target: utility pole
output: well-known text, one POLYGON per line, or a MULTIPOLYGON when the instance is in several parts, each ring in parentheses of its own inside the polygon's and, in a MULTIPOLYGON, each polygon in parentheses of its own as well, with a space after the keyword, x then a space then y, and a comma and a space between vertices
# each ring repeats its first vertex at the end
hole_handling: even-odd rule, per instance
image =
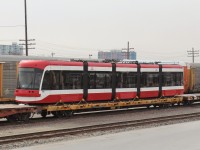
POLYGON ((130 48, 129 46, 129 42, 128 40, 127 48, 123 48, 122 50, 126 50, 127 52, 126 51, 127 55, 127 59, 130 59, 130 50, 135 48, 130 48))
POLYGON ((194 50, 194 48, 192 48, 192 50, 187 51, 188 53, 188 57, 192 57, 192 61, 194 64, 194 59, 195 57, 199 57, 199 50, 194 50))
POLYGON ((51 53, 52 57, 54 57, 55 53, 53 52, 51 53))
POLYGON ((28 56, 28 40, 27 27, 27 13, 26 0, 24 0, 25 14, 25 46, 26 52, 26 56, 28 56))

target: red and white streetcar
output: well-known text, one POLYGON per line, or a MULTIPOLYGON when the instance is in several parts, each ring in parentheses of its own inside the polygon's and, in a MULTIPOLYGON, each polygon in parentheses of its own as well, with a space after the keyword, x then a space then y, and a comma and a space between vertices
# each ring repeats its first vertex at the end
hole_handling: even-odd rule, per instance
POLYGON ((183 94, 184 90, 183 79, 184 67, 180 65, 166 64, 157 64, 123 63, 88 62, 86 61, 82 62, 62 61, 34 60, 27 60, 19 62, 19 74, 17 88, 15 92, 16 100, 17 102, 31 104, 52 104, 60 102, 65 103, 72 103, 84 100, 89 102, 104 101, 109 101, 117 99, 122 100, 126 100, 138 98, 145 98, 145 99, 165 96, 165 97, 183 94))

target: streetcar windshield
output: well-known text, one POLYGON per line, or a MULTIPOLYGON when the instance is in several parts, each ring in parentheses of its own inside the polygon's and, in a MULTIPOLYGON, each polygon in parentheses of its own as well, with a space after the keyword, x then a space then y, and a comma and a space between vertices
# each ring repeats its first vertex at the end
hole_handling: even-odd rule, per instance
POLYGON ((43 71, 39 69, 33 68, 19 68, 19 73, 17 87, 19 89, 27 89, 38 90, 40 86, 42 75, 43 71))

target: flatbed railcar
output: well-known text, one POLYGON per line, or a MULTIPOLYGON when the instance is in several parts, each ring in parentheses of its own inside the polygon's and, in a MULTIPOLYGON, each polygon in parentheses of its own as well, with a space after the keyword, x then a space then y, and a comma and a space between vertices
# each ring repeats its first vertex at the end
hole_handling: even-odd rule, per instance
MULTIPOLYGON (((9 120, 25 120, 29 117, 29 113, 40 112, 43 117, 50 113, 57 117, 70 115, 72 111, 81 110, 108 108, 130 107, 139 106, 146 106, 148 107, 152 105, 157 106, 170 105, 183 103, 184 104, 189 104, 195 101, 199 100, 199 95, 181 95, 185 92, 187 93, 192 88, 196 90, 198 86, 191 86, 191 78, 192 76, 190 67, 176 64, 165 64, 153 63, 149 64, 141 63, 118 63, 114 62, 110 63, 98 62, 92 62, 82 61, 84 62, 66 61, 38 60, 26 60, 20 62, 18 71, 19 73, 17 88, 15 92, 16 98, 16 102, 30 105, 33 109, 28 109, 21 107, 17 112, 15 108, 5 110, 8 112, 0 116, 8 119, 9 120)), ((198 82, 194 79, 198 76, 194 75, 193 84, 198 82)), ((198 74, 198 70, 194 73, 198 74)))
POLYGON ((120 100, 101 102, 87 102, 83 100, 77 103, 71 103, 66 104, 62 103, 43 105, 13 105, 15 104, 10 105, 6 104, 0 105, 0 118, 5 118, 9 121, 11 122, 16 121, 25 121, 29 120, 30 116, 36 113, 40 113, 42 117, 46 117, 48 114, 52 114, 56 117, 67 117, 72 116, 74 112, 79 111, 90 111, 97 110, 112 109, 136 107, 146 106, 148 109, 151 105, 152 106, 156 107, 157 106, 162 108, 172 106, 178 104, 176 105, 184 104, 182 105, 187 105, 200 100, 200 94, 186 94, 182 95, 179 95, 175 97, 165 97, 149 99, 140 99, 124 100, 126 101, 120 100))
POLYGON ((184 83, 183 79, 184 67, 176 64, 144 64, 134 63, 135 64, 120 63, 88 62, 60 61, 33 60, 31 61, 21 61, 19 65, 19 78, 16 91, 15 92, 17 102, 32 105, 48 107, 41 112, 44 117, 51 109, 53 116, 62 116, 69 112, 69 110, 94 108, 98 108, 130 106, 137 106, 144 105, 149 106, 153 104, 155 105, 169 103, 173 104, 176 103, 180 103, 180 98, 170 99, 157 99, 161 97, 172 97, 176 95, 180 95, 184 93, 184 83), (52 107, 53 104, 60 104, 61 106, 52 107), (88 104, 78 104, 83 101, 88 104), (139 100, 137 102, 133 101, 137 99, 139 100), (150 99, 147 101, 144 99, 150 99))

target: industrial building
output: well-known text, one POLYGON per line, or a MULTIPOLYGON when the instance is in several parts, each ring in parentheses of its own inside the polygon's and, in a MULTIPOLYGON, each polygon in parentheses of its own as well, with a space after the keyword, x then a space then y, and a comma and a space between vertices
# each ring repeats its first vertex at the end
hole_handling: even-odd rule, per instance
POLYGON ((17 43, 13 42, 12 45, 0 45, 0 55, 23 55, 23 46, 18 45, 17 43))

